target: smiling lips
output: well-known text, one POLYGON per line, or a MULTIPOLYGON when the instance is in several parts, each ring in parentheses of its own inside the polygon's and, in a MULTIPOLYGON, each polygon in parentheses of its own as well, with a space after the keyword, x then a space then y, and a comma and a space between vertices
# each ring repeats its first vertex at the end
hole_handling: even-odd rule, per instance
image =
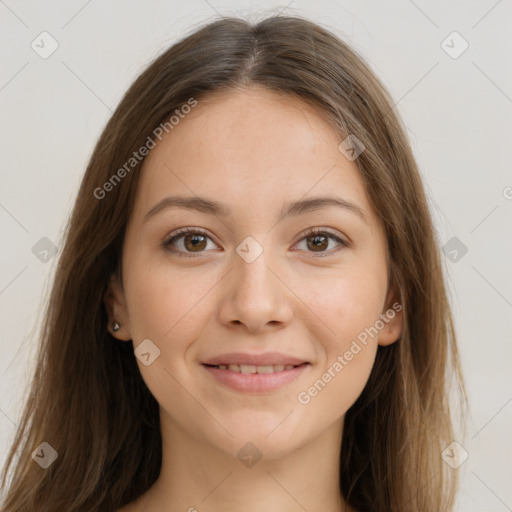
POLYGON ((311 363, 304 360, 278 353, 255 354, 237 353, 231 353, 212 358, 203 363, 203 367, 222 384, 238 391, 256 393, 272 391, 297 378, 311 363))

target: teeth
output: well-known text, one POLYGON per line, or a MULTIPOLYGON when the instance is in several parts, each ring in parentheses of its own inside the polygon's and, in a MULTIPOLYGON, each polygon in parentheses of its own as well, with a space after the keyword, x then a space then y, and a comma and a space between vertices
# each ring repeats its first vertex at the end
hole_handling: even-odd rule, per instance
POLYGON ((275 368, 271 365, 266 365, 268 366, 260 366, 256 367, 257 373, 259 374, 268 373, 272 373, 275 371, 279 371, 277 364, 275 368))
POLYGON ((265 374, 277 372, 280 372, 284 370, 290 370, 294 368, 294 365, 265 365, 261 366, 249 365, 239 365, 235 364, 223 365, 221 364, 216 367, 223 370, 229 369, 228 370, 239 373, 246 374, 265 374))
POLYGON ((240 365, 240 372, 244 374, 249 374, 256 373, 256 366, 244 365, 240 365))

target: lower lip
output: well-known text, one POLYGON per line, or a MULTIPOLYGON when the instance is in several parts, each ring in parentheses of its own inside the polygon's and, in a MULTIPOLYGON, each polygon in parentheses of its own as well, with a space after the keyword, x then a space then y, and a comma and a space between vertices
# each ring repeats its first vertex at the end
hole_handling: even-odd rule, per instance
POLYGON ((204 368, 219 382, 235 390, 242 392, 257 393, 273 391, 298 378, 306 369, 310 365, 306 363, 290 369, 272 373, 252 374, 244 374, 225 369, 221 369, 211 366, 203 365, 204 368))

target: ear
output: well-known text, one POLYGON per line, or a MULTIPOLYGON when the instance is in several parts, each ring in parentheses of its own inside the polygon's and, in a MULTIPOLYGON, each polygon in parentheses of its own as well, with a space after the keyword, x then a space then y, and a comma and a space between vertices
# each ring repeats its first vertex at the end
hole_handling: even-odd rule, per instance
POLYGON ((397 299, 397 295, 391 290, 388 295, 385 307, 381 315, 384 326, 379 333, 378 340, 378 344, 381 346, 387 346, 397 341, 401 336, 403 328, 403 306, 400 300, 397 299))
POLYGON ((109 320, 108 323, 108 331, 116 338, 123 341, 131 340, 131 335, 129 325, 129 320, 124 293, 122 286, 116 274, 114 273, 110 277, 107 289, 105 292, 103 299, 109 320), (120 329, 116 331, 113 330, 113 325, 115 321, 120 325, 120 329))

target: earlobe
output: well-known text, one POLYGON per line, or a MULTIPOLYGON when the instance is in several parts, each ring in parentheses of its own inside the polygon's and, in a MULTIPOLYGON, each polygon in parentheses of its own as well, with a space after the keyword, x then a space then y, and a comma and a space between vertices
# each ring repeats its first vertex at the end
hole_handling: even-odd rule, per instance
POLYGON ((106 327, 111 334, 111 335, 120 340, 127 341, 131 339, 131 335, 129 327, 129 322, 127 310, 123 291, 115 275, 112 275, 109 280, 108 286, 105 292, 103 299, 106 309, 108 317, 108 324, 106 327))
POLYGON ((378 340, 378 344, 382 346, 387 346, 399 340, 403 329, 403 307, 399 300, 394 300, 393 296, 392 299, 391 306, 385 309, 381 315, 384 325, 379 333, 378 340))

